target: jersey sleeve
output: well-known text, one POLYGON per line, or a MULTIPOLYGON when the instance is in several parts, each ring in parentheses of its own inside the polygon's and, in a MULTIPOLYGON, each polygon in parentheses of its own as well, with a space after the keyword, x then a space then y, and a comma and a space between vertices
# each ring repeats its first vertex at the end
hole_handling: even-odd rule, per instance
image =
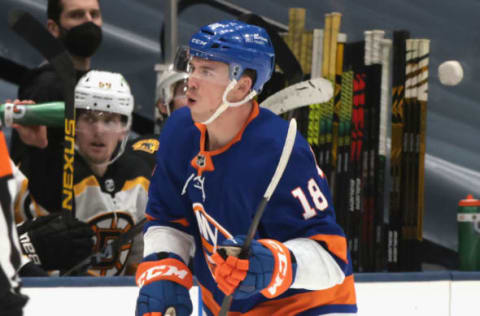
POLYGON ((156 155, 159 147, 159 143, 158 136, 152 135, 146 135, 133 139, 128 142, 125 150, 132 153, 140 158, 146 162, 149 167, 153 170, 155 166, 156 162, 156 155))
POLYGON ((162 158, 165 154, 160 148, 157 158, 157 163, 151 178, 148 201, 146 209, 146 213, 147 217, 152 224, 171 226, 186 232, 190 233, 190 228, 193 223, 190 223, 186 215, 186 211, 188 208, 187 202, 182 197, 182 184, 179 179, 175 177, 173 170, 168 168, 169 162, 162 158))
POLYGON ((347 242, 343 231, 336 221, 332 199, 325 174, 317 165, 309 145, 303 137, 297 135, 296 142, 286 169, 281 180, 268 205, 261 223, 261 230, 270 238, 285 241, 297 238, 306 238, 314 240, 322 245, 334 258, 345 272, 348 268, 347 242))
POLYGON ((195 224, 190 211, 191 207, 182 193, 182 177, 188 163, 184 158, 181 158, 179 153, 183 150, 178 146, 179 138, 183 137, 178 134, 178 127, 172 126, 168 127, 168 123, 160 137, 160 144, 156 158, 156 166, 150 181, 149 196, 146 211, 147 222, 144 235, 145 245, 144 256, 154 252, 173 252, 181 256, 187 263, 189 255, 193 252, 194 246, 194 241, 192 235, 192 229, 195 224), (171 139, 171 133, 176 134, 171 139))

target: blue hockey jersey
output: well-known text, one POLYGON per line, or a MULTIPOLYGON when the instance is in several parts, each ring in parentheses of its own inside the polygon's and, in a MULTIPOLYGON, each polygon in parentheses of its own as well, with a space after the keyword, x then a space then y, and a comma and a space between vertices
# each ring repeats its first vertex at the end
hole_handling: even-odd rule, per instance
MULTIPOLYGON (((145 254, 154 251, 169 251, 193 255, 193 271, 201 288, 203 303, 209 315, 217 315, 224 295, 217 287, 213 275, 213 262, 210 258, 217 246, 227 239, 237 235, 245 235, 257 208, 278 164, 288 129, 288 123, 268 110, 260 108, 255 102, 250 118, 232 141, 224 147, 214 151, 206 151, 207 134, 205 125, 193 122, 188 107, 175 111, 163 129, 160 138, 160 146, 157 156, 157 165, 151 180, 148 205, 146 210, 149 221, 145 229, 147 235, 156 228, 178 233, 177 239, 191 239, 191 243, 182 241, 174 242, 160 238, 145 238, 145 254), (174 249, 191 245, 192 249, 174 249)), ((346 239, 342 230, 337 224, 326 178, 318 167, 309 145, 301 135, 297 134, 294 147, 286 169, 264 212, 255 239, 268 238, 284 242, 297 238, 308 238, 319 242, 335 260, 345 275, 343 283, 321 290, 290 289, 275 299, 267 299, 259 293, 246 300, 234 300, 230 310, 233 315, 316 315, 334 313, 357 313, 353 275, 348 253, 346 239)))

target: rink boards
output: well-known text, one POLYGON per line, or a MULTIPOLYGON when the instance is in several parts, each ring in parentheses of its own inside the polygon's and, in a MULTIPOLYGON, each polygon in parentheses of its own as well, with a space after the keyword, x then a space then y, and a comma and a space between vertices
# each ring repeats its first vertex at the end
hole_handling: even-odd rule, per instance
MULTIPOLYGON (((422 315, 451 316, 472 315, 478 308, 478 296, 480 292, 480 272, 441 271, 440 272, 404 273, 360 273, 355 275, 359 311, 358 315, 363 316, 387 315, 394 316, 418 316, 422 315)), ((30 300, 24 311, 24 316, 45 315, 58 316, 67 314, 71 316, 110 315, 120 316, 125 315, 134 315, 135 305, 138 290, 134 283, 133 277, 94 278, 90 277, 51 277, 49 278, 24 278, 23 292, 29 296, 30 300)), ((195 285, 190 292, 194 308, 194 315, 200 315, 198 311, 202 307, 198 289, 195 285)))

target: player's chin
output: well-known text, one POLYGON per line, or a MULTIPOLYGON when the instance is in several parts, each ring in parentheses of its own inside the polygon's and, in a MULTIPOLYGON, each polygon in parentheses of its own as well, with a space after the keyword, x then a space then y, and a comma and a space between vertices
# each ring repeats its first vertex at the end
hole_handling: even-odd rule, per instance
POLYGON ((109 157, 107 153, 99 153, 97 152, 93 153, 91 152, 86 154, 86 158, 92 163, 97 164, 103 164, 108 162, 109 161, 109 157))
POLYGON ((206 120, 205 115, 205 113, 197 111, 196 112, 196 108, 193 108, 189 106, 190 107, 190 111, 192 119, 195 122, 201 122, 206 120))

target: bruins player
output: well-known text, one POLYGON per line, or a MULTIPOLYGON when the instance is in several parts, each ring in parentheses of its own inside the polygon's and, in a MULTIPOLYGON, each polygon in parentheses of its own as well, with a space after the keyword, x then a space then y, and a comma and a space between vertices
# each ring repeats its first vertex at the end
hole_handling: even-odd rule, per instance
POLYGON ((127 150, 131 150, 139 156, 143 157, 153 170, 155 163, 155 155, 159 147, 159 143, 158 136, 166 120, 171 114, 174 111, 186 105, 187 101, 185 93, 186 89, 186 80, 188 76, 187 73, 174 70, 172 67, 168 67, 160 76, 157 82, 155 102, 155 129, 153 135, 144 135, 139 137, 128 143, 127 150))
MULTIPOLYGON (((98 251, 144 218, 151 168, 144 160, 129 152, 124 151, 131 124, 134 101, 128 84, 121 74, 93 70, 81 77, 75 89, 76 127, 74 174, 75 212, 74 217, 91 225, 94 232, 94 251, 98 251)), ((60 210, 62 182, 63 144, 49 144, 56 149, 48 151, 37 146, 28 146, 28 154, 35 158, 35 165, 30 168, 29 184, 30 192, 41 206, 51 212, 60 210)), ((90 274, 107 276, 133 273, 137 262, 141 259, 143 247, 141 237, 137 237, 131 243, 124 245, 118 253, 105 253, 93 259, 89 270, 90 274)), ((20 131, 21 139, 28 144, 32 144, 25 135, 20 131)))

